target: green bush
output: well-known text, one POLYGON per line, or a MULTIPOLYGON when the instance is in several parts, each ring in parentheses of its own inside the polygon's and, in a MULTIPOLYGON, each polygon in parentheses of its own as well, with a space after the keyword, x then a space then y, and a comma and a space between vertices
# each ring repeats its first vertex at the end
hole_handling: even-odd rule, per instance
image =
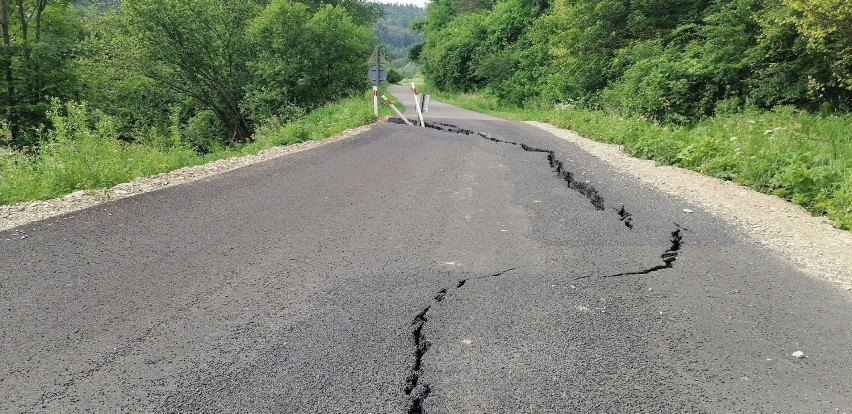
POLYGON ((198 153, 203 154, 209 153, 215 150, 223 148, 223 143, 233 143, 228 134, 226 129, 218 117, 212 111, 204 110, 198 113, 189 120, 183 133, 184 138, 198 153))
POLYGON ((399 84, 403 79, 403 78, 402 74, 395 69, 393 68, 389 68, 387 72, 387 82, 391 84, 399 84))

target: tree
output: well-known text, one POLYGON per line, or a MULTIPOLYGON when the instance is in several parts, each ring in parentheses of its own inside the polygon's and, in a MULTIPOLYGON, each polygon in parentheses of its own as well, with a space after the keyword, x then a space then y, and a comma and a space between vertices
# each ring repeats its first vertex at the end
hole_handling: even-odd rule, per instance
POLYGON ((231 137, 225 142, 247 142, 252 136, 252 127, 240 107, 245 95, 245 88, 250 79, 248 61, 254 56, 252 45, 245 36, 245 27, 260 11, 262 6, 252 1, 189 0, 134 0, 122 2, 121 7, 126 27, 122 35, 133 49, 139 53, 135 57, 136 70, 175 92, 194 98, 204 109, 212 111, 225 127, 231 137))
POLYGON ((852 3, 846 0, 786 0, 786 4, 795 11, 796 15, 793 19, 798 30, 806 40, 810 49, 824 55, 832 62, 831 67, 835 83, 840 86, 852 91, 852 3))
POLYGON ((366 28, 355 23, 343 7, 323 6, 314 13, 305 5, 287 0, 273 0, 259 16, 251 22, 247 32, 257 56, 248 64, 253 78, 247 87, 248 95, 244 106, 255 122, 261 122, 270 117, 287 118, 295 114, 349 94, 356 89, 367 88, 367 82, 364 75, 367 68, 367 58, 375 42, 375 37, 366 28))
POLYGON ((301 0, 298 2, 308 5, 311 11, 315 12, 321 8, 327 6, 341 7, 355 24, 361 26, 369 26, 382 16, 382 12, 379 5, 366 2, 362 0, 301 0))
POLYGON ((80 13, 65 0, 0 0, 0 28, 3 52, 0 62, 5 88, 2 92, 4 105, 2 113, 8 121, 12 145, 18 147, 35 144, 36 137, 31 131, 47 121, 46 114, 50 97, 74 98, 77 91, 77 81, 70 56, 76 43, 81 36, 80 13))

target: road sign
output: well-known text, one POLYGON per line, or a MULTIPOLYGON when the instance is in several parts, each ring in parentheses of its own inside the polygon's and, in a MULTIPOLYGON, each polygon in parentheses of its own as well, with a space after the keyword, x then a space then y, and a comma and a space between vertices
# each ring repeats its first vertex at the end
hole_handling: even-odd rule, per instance
POLYGON ((367 76, 369 80, 375 85, 378 81, 386 82, 387 78, 387 72, 384 67, 380 66, 374 66, 369 69, 367 76))
POLYGON ((378 48, 374 48, 373 52, 369 58, 368 63, 372 66, 385 64, 389 64, 385 57, 382 51, 378 48))

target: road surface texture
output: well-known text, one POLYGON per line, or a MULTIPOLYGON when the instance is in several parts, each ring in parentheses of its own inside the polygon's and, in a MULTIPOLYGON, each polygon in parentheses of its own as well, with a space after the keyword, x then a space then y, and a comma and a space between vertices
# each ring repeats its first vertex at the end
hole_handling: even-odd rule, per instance
POLYGON ((0 234, 0 412, 492 413, 693 412, 852 413, 852 300, 849 293, 800 271, 740 237, 720 219, 622 175, 570 144, 529 125, 501 120, 432 101, 428 114, 432 129, 385 123, 355 137, 198 181, 105 204, 68 215, 27 225, 25 238, 10 230, 0 234))

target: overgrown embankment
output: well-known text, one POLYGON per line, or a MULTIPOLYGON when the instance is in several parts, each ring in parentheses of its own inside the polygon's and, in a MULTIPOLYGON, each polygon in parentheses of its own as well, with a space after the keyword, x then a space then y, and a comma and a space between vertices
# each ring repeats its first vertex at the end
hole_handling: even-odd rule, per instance
POLYGON ((772 111, 749 110, 739 113, 718 115, 704 119, 690 126, 665 126, 637 117, 625 117, 611 112, 587 110, 564 105, 550 109, 534 109, 502 106, 492 99, 481 95, 441 93, 441 99, 463 107, 515 119, 534 120, 573 130, 586 137, 604 142, 624 145, 626 151, 632 155, 696 171, 719 178, 743 184, 762 192, 782 197, 804 207, 813 214, 828 216, 837 228, 852 230, 852 115, 813 115, 782 106, 772 111))
MULTIPOLYGON (((120 139, 113 118, 101 112, 91 110, 84 104, 55 105, 49 115, 55 127, 50 131, 37 154, 12 153, 0 154, 0 205, 12 204, 23 201, 42 200, 58 197, 79 190, 99 189, 130 181, 136 177, 147 176, 239 155, 252 154, 271 147, 325 139, 347 129, 375 122, 372 110, 372 94, 343 99, 315 110, 303 117, 286 124, 269 123, 258 129, 251 143, 217 148, 206 154, 200 154, 192 149, 177 126, 172 131, 172 136, 153 142, 125 142, 120 139)), ((392 114, 388 108, 382 108, 381 116, 392 114)))

